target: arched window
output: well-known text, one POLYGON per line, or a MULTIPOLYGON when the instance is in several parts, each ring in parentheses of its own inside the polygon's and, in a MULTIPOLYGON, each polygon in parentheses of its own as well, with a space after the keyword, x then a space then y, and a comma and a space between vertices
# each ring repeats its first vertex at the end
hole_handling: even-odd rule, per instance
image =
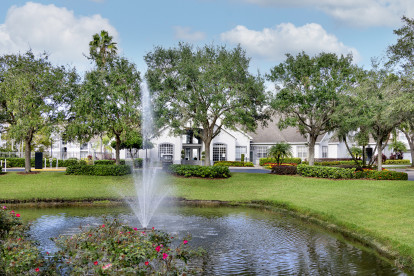
POLYGON ((168 156, 164 157, 168 159, 174 160, 174 144, 164 143, 159 145, 159 158, 161 159, 166 155, 168 156))
POLYGON ((226 146, 225 144, 217 143, 213 145, 213 162, 220 161, 226 161, 226 146))

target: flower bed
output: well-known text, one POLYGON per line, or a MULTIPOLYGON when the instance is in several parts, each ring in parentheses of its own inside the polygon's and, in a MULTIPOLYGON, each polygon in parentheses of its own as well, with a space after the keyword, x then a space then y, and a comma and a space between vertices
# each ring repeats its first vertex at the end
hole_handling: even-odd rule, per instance
MULTIPOLYGON (((280 160, 281 164, 282 163, 299 164, 301 164, 302 161, 301 158, 285 158, 280 160)), ((259 166, 264 166, 264 164, 269 163, 275 163, 276 165, 277 160, 274 158, 260 158, 259 164, 261 165, 259 166)))
POLYGON ((226 166, 209 166, 187 165, 171 165, 168 167, 168 171, 173 174, 176 175, 187 177, 191 177, 212 178, 227 178, 231 176, 229 168, 226 166))

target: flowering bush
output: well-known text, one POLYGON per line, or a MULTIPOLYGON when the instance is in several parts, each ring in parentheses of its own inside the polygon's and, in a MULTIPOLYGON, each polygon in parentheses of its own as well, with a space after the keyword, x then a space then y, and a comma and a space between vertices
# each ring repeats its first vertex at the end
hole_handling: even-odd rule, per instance
POLYGON ((218 162, 214 162, 214 166, 224 166, 241 167, 254 167, 254 164, 251 162, 232 161, 216 161, 218 162))
MULTIPOLYGON (((284 158, 279 161, 282 163, 291 163, 300 164, 302 162, 301 158, 284 158)), ((260 166, 264 166, 264 164, 269 163, 277 163, 277 162, 276 158, 272 158, 268 157, 266 158, 260 158, 259 162, 260 166)))
POLYGON ((186 272, 196 272, 194 271, 188 271, 187 262, 193 257, 203 255, 200 250, 196 251, 190 250, 188 243, 189 239, 188 237, 179 243, 176 247, 172 247, 172 242, 174 238, 167 234, 153 229, 149 231, 141 230, 120 224, 117 220, 110 221, 105 221, 103 225, 72 236, 62 236, 54 240, 61 249, 54 257, 56 263, 60 264, 58 267, 59 272, 63 272, 71 274, 118 275, 151 275, 155 274, 166 275, 180 275, 186 272))

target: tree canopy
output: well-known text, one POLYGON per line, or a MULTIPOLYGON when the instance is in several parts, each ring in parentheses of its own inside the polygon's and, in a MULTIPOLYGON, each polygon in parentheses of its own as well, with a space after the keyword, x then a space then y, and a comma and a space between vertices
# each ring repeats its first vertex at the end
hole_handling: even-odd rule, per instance
POLYGON ((310 165, 314 165, 314 148, 318 136, 333 130, 335 127, 332 116, 337 107, 339 95, 343 94, 356 82, 355 75, 356 68, 352 63, 352 56, 340 56, 330 53, 322 53, 316 56, 312 57, 303 52, 295 57, 289 54, 284 62, 274 67, 268 76, 268 80, 273 81, 277 90, 277 94, 272 101, 271 106, 282 116, 278 124, 281 129, 290 126, 297 127, 302 135, 308 138, 309 152, 308 156, 310 165))
POLYGON ((156 117, 161 125, 169 125, 175 133, 183 133, 184 129, 191 129, 196 132, 201 129, 201 133, 197 133, 204 143, 206 156, 206 165, 210 165, 210 147, 212 139, 218 135, 223 127, 234 129, 238 126, 248 130, 254 130, 258 122, 269 116, 262 110, 267 101, 263 79, 259 76, 254 76, 248 71, 250 59, 246 57, 245 51, 238 47, 231 49, 219 46, 206 46, 194 49, 191 45, 180 43, 177 47, 166 49, 158 46, 144 57, 148 67, 146 76, 152 95, 156 117))

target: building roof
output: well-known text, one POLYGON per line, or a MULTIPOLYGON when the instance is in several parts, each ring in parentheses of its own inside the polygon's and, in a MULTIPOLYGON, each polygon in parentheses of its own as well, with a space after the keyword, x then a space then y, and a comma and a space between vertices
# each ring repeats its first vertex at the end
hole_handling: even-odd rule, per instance
MULTIPOLYGON (((282 130, 281 131, 277 125, 279 120, 279 116, 276 115, 272 117, 271 121, 269 120, 266 127, 258 126, 255 132, 251 132, 247 133, 252 137, 252 143, 278 143, 282 142, 291 143, 307 143, 307 138, 300 134, 299 130, 294 127, 288 127, 282 130)), ((317 140, 317 143, 321 141, 324 135, 320 135, 317 140)))

